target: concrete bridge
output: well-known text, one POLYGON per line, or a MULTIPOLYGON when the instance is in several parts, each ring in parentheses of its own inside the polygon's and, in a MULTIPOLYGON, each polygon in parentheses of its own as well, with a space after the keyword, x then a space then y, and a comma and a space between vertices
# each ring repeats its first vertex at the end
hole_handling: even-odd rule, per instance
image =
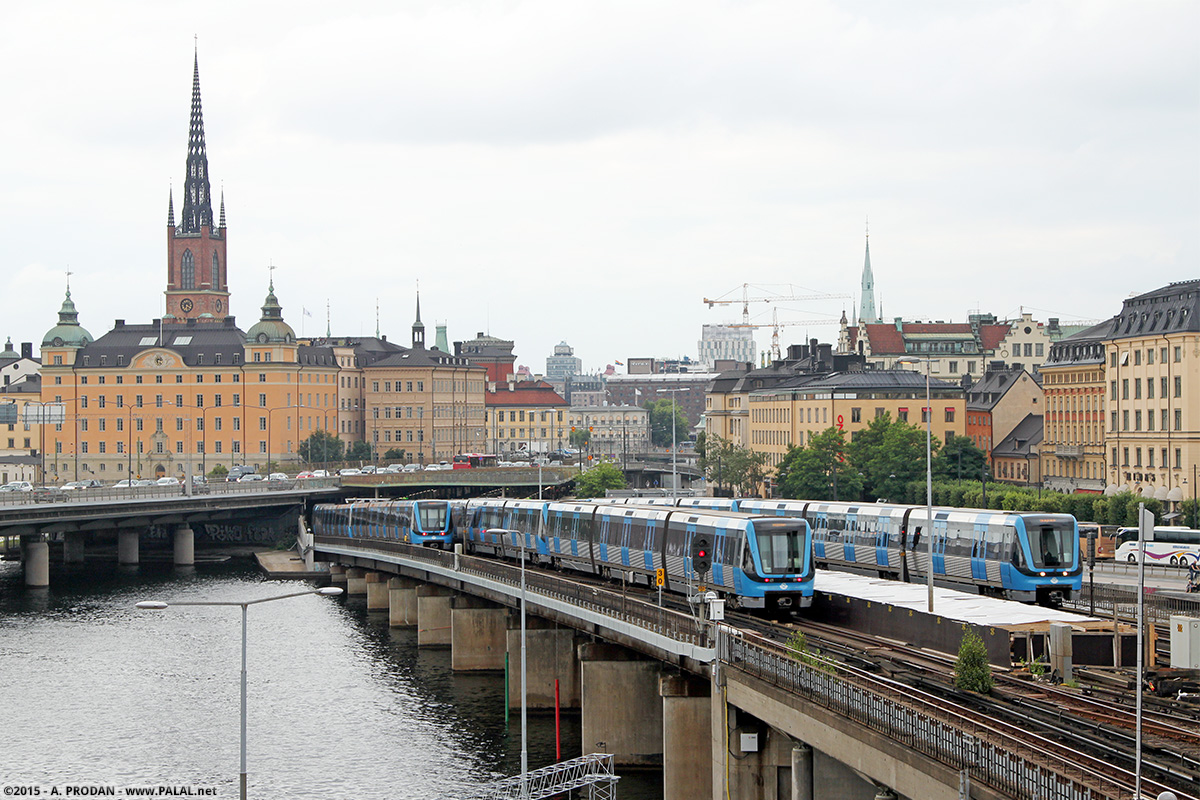
MULTIPOLYGON (((1063 749, 895 682, 840 664, 812 663, 755 634, 665 608, 615 587, 527 570, 528 623, 529 702, 531 709, 579 709, 584 751, 611 753, 622 767, 662 767, 665 798, 876 800, 891 798, 1060 798, 1072 800, 1127 797, 1129 789, 1093 763, 1075 763, 1063 749)), ((368 609, 388 614, 391 625, 415 627, 420 647, 451 647, 454 670, 503 670, 506 657, 518 664, 520 644, 514 610, 519 604, 520 569, 511 563, 378 541, 308 536, 305 546, 311 558, 329 562, 333 580, 365 599, 368 609)), ((519 676, 509 697, 510 706, 520 704, 519 676)))

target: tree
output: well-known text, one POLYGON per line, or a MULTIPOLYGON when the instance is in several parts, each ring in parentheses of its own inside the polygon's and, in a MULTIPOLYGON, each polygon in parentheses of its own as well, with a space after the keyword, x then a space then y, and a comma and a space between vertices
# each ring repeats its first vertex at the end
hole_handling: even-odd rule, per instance
POLYGON ((765 467, 768 457, 766 453, 758 452, 736 445, 718 436, 709 436, 706 442, 704 456, 698 461, 708 480, 733 487, 742 495, 753 495, 757 493, 765 477, 765 467))
POLYGON ((337 435, 323 430, 317 430, 299 444, 299 454, 302 460, 314 463, 321 463, 341 461, 345 450, 345 445, 337 435))
POLYGON ((695 452, 702 461, 705 456, 705 452, 707 436, 705 431, 700 431, 697 435, 695 442, 695 452))
POLYGON ((353 461, 368 461, 373 460, 373 449, 371 445, 364 441, 354 441, 351 445, 346 454, 346 460, 353 461))
POLYGON ((976 446, 970 437, 961 436, 950 434, 937 453, 933 461, 933 476, 935 480, 962 479, 964 475, 968 479, 980 474, 987 455, 976 446))
POLYGON ((831 427, 811 437, 807 447, 791 447, 777 468, 779 490, 783 497, 819 500, 830 500, 835 499, 844 500, 856 500, 860 498, 862 487, 862 478, 856 468, 846 457, 846 444, 843 431, 831 427))
POLYGON ((577 449, 582 449, 590 442, 591 434, 587 427, 576 427, 571 430, 569 438, 570 444, 577 449))
POLYGON ((224 480, 228 474, 229 470, 223 464, 216 464, 213 469, 209 471, 207 478, 214 480, 224 480))
POLYGON ((405 451, 397 448, 389 448, 383 455, 383 459, 387 461, 400 462, 405 460, 405 451))
POLYGON ((674 430, 674 438, 676 442, 689 438, 690 423, 686 415, 680 407, 670 399, 662 399, 649 402, 645 406, 649 413, 649 420, 652 445, 660 447, 670 447, 673 439, 672 426, 672 417, 675 421, 674 430))
MULTIPOLYGON (((871 421, 866 429, 857 432, 849 447, 851 461, 864 474, 865 497, 900 502, 915 500, 907 490, 908 485, 920 486, 919 499, 924 500, 926 431, 905 422, 894 422, 885 414, 871 421)), ((937 438, 932 438, 931 447, 935 453, 939 445, 937 438)))
POLYGON ((585 471, 576 478, 576 496, 581 498, 604 497, 608 489, 624 489, 627 484, 623 472, 616 466, 610 463, 602 463, 585 471))
POLYGON ((993 686, 993 679, 986 648, 978 633, 969 629, 963 636, 954 669, 955 685, 957 689, 985 694, 989 693, 993 686))

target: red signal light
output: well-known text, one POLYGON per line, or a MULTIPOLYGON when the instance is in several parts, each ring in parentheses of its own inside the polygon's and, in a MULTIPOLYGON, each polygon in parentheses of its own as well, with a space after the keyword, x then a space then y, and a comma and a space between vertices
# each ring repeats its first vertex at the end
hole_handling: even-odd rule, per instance
POLYGON ((707 553, 703 550, 699 550, 697 554, 700 558, 706 557, 707 553))

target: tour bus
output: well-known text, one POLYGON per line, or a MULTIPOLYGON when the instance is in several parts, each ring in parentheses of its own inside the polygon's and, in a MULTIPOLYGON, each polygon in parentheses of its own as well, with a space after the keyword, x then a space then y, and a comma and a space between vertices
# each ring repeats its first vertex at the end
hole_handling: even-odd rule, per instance
POLYGON ((452 469, 465 469, 485 467, 495 467, 498 463, 498 455, 470 453, 456 455, 453 460, 452 469))
MULTIPOLYGON (((1146 564, 1168 564, 1172 566, 1185 566, 1200 562, 1200 530, 1173 526, 1157 526, 1152 529, 1150 538, 1145 544, 1146 564)), ((1138 543, 1139 533, 1137 528, 1121 528, 1117 535, 1116 560, 1137 563, 1138 543)))

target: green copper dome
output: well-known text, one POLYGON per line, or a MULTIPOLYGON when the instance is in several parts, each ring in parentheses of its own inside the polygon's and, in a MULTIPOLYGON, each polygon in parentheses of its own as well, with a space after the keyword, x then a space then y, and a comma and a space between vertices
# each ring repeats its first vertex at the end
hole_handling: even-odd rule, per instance
POLYGON ((0 352, 0 366, 5 366, 20 359, 19 355, 14 349, 12 344, 11 337, 8 337, 4 351, 0 352))
POLYGON ((282 309, 274 293, 273 280, 269 287, 269 291, 263 306, 260 321, 250 328, 246 335, 246 341, 251 344, 282 343, 295 343, 296 339, 294 331, 282 318, 282 309))
POLYGON ((78 313, 72 300, 70 291, 67 289, 65 298, 59 313, 59 323, 45 334, 41 345, 43 348, 67 346, 72 347, 83 347, 95 340, 93 336, 78 323, 78 313))

